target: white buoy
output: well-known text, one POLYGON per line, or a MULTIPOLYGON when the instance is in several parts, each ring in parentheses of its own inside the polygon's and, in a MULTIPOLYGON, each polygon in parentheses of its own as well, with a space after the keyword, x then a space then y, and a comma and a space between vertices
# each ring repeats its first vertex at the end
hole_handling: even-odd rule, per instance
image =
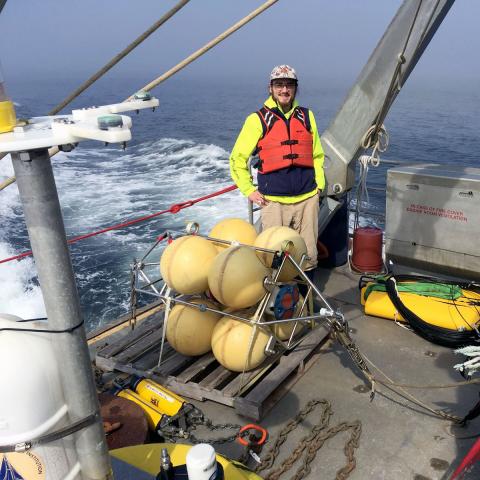
MULTIPOLYGON (((68 421, 68 410, 62 389, 57 360, 53 352, 52 341, 50 334, 21 331, 25 329, 47 329, 47 322, 20 322, 21 319, 12 315, 0 314, 0 328, 18 329, 19 331, 2 331, 0 335, 0 377, 2 384, 0 399, 0 447, 30 442, 66 426, 68 421)), ((7 468, 18 475, 11 478, 56 480, 60 478, 76 479, 80 469, 73 441, 73 436, 69 435, 62 438, 33 448, 24 453, 0 453, 0 471, 7 468)))

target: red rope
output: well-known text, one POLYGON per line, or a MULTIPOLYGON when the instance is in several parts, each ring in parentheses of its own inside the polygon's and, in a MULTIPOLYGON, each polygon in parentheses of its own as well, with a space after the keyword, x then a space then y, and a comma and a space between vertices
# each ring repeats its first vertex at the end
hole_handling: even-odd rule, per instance
MULTIPOLYGON (((189 200, 184 202, 172 205, 170 208, 145 216, 125 222, 121 223, 93 232, 75 237, 67 240, 67 244, 72 244, 82 240, 105 233, 109 231, 116 230, 149 220, 166 213, 176 214, 181 210, 192 206, 197 203, 226 193, 234 190, 238 188, 236 185, 232 185, 223 189, 193 200, 189 200)), ((27 251, 18 255, 0 260, 0 264, 32 255, 32 251, 27 251)))

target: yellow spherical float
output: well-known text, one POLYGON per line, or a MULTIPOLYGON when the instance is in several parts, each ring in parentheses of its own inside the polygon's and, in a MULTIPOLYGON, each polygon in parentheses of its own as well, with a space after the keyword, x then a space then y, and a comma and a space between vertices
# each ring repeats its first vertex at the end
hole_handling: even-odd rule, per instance
MULTIPOLYGON (((166 332, 166 338, 169 343, 175 350, 184 355, 191 356, 196 356, 206 354, 211 348, 211 339, 214 328, 222 315, 206 310, 203 311, 196 307, 177 304, 172 309, 168 317, 166 332)), ((199 305, 205 305, 210 308, 218 308, 211 302, 200 299, 195 299, 190 302, 199 305)))
POLYGON ((217 300, 224 305, 237 309, 247 308, 255 304, 264 296, 266 292, 263 285, 264 278, 269 275, 269 270, 260 262, 253 249, 245 246, 237 246, 235 247, 230 247, 218 254, 212 263, 208 276, 208 284, 210 291, 217 300))
MULTIPOLYGON (((270 327, 270 328, 276 337, 281 340, 288 340, 292 334, 295 328, 295 333, 294 337, 300 333, 303 329, 303 324, 293 321, 291 322, 285 322, 273 324, 270 327), (295 327, 296 322, 297 326, 295 327)), ((301 312, 301 308, 304 301, 304 297, 300 295, 298 301, 295 306, 294 312, 292 317, 299 317, 301 312)), ((268 321, 275 320, 275 316, 270 314, 266 314, 266 320, 268 321)), ((302 316, 305 316, 307 313, 307 306, 305 306, 302 316)))
MULTIPOLYGON (((258 367, 265 359, 265 348, 271 336, 267 329, 224 316, 218 322, 213 330, 211 344, 213 353, 218 362, 227 369, 237 372, 247 371, 258 367)), ((237 314, 241 315, 241 311, 237 314)))
MULTIPOLYGON (((288 252, 296 262, 300 262, 302 255, 306 254, 307 249, 305 242, 298 232, 288 227, 282 226, 275 226, 267 229, 260 233, 255 241, 255 247, 264 248, 278 251, 282 251, 287 242, 293 242, 288 252)), ((279 277, 279 281, 289 281, 296 277, 298 273, 294 266, 286 260, 285 264, 279 277)), ((266 252, 257 251, 258 256, 265 266, 272 266, 273 254, 266 252)))
MULTIPOLYGON (((253 225, 242 219, 236 218, 229 218, 221 221, 215 225, 209 233, 209 237, 211 237, 229 241, 235 241, 242 244, 249 245, 253 245, 257 236, 257 233, 253 225)), ((219 252, 222 251, 230 245, 217 242, 213 242, 219 252)))
POLYGON ((169 287, 178 292, 184 294, 196 294, 204 292, 208 286, 208 272, 213 261, 217 254, 217 250, 212 243, 201 237, 193 235, 188 235, 174 240, 164 251, 160 261, 160 268, 161 276, 169 287))

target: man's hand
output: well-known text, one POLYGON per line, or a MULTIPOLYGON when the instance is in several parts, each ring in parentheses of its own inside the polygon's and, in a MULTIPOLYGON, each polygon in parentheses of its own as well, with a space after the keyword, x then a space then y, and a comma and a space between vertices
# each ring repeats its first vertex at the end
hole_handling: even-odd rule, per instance
POLYGON ((267 205, 268 202, 262 194, 257 190, 249 194, 248 198, 251 202, 261 207, 267 205))

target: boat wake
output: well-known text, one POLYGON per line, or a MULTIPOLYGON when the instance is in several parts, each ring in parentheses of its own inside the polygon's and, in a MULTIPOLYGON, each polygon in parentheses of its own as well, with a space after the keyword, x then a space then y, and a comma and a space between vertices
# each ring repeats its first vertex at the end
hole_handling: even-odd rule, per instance
MULTIPOLYGON (((196 143, 190 140, 164 138, 159 140, 133 144, 124 152, 116 146, 101 148, 79 148, 68 154, 60 153, 53 158, 53 167, 68 236, 72 237, 165 209, 172 205, 211 193, 231 184, 228 163, 229 152, 217 145, 196 143)), ((197 221, 201 226, 201 232, 206 233, 219 219, 236 216, 247 218, 247 203, 237 190, 215 199, 208 200, 176 214, 163 215, 150 222, 136 225, 125 230, 114 231, 76 243, 70 247, 79 292, 88 330, 102 324, 127 311, 129 300, 129 265, 134 257, 140 257, 165 229, 183 230, 187 221, 197 221)), ((29 258, 0 265, 0 303, 3 312, 33 318, 45 315, 42 297, 33 260, 29 258)), ((17 188, 11 186, 2 192, 0 211, 3 227, 0 236, 0 260, 30 249, 17 188)), ((0 164, 0 179, 14 175, 10 158, 5 158, 0 164)))

